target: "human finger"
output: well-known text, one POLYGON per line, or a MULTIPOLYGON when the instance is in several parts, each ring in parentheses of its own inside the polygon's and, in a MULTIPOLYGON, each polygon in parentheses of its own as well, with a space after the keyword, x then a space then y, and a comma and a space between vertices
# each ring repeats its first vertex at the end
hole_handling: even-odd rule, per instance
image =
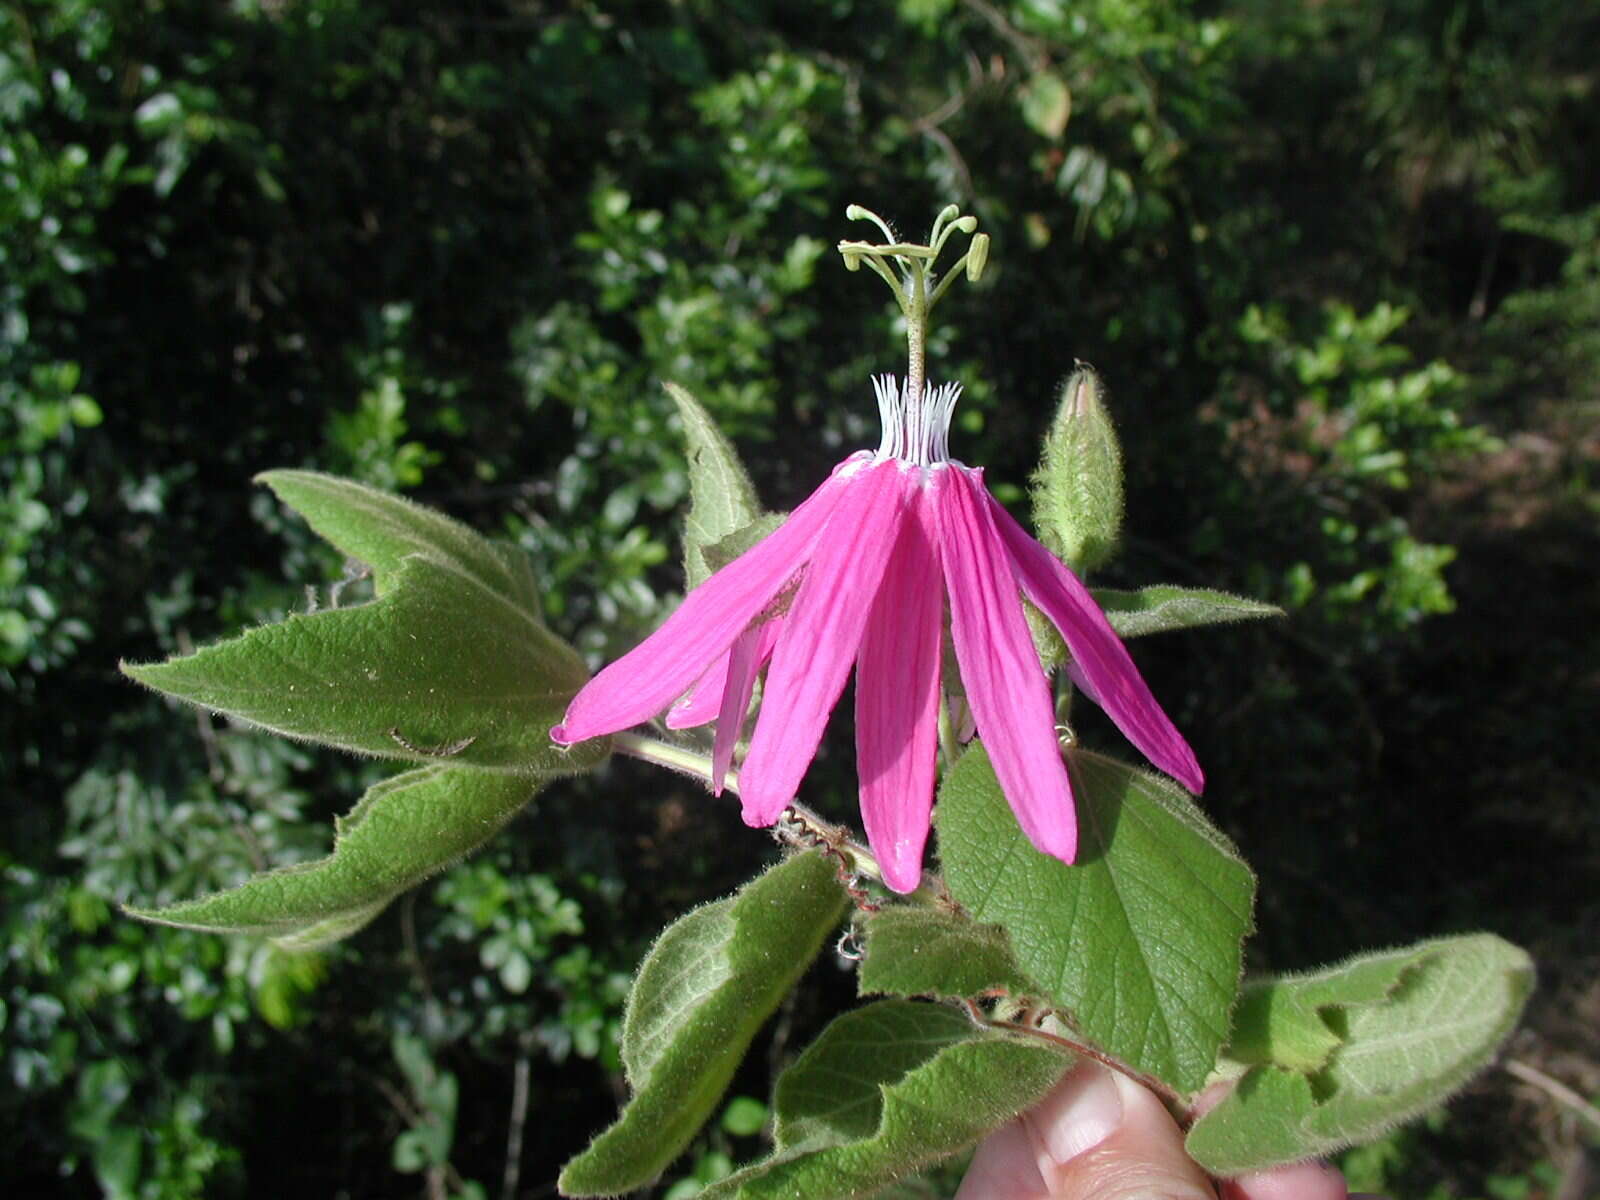
POLYGON ((1306 1162, 1245 1174, 1226 1181, 1220 1189, 1222 1200, 1350 1200, 1344 1177, 1336 1170, 1322 1163, 1306 1162))
POLYGON ((1042 1103, 984 1142, 974 1160, 956 1200, 1111 1200, 1158 1195, 1175 1200, 1216 1200, 1205 1173, 1184 1153, 1181 1132, 1160 1102, 1149 1092, 1119 1073, 1085 1062, 1074 1069, 1042 1103))

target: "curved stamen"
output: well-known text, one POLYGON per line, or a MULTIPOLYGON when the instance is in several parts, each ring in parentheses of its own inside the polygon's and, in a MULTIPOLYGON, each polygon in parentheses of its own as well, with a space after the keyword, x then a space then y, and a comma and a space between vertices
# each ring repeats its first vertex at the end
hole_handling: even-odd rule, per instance
POLYGON ((976 234, 976 217, 959 215, 959 207, 949 204, 936 216, 927 245, 898 241, 888 223, 864 207, 851 204, 846 211, 847 219, 873 221, 889 240, 883 245, 860 241, 842 241, 837 245, 847 269, 857 271, 864 262, 888 284, 905 318, 909 363, 905 390, 915 399, 923 392, 926 330, 930 312, 963 268, 970 281, 977 282, 987 261, 988 235, 976 234), (949 238, 958 231, 972 237, 968 249, 943 278, 938 278, 932 266, 949 238))

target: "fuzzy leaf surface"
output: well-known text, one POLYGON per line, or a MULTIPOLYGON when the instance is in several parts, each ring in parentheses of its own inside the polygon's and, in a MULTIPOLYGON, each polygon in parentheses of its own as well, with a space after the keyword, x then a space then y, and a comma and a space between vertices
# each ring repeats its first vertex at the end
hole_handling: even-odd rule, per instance
POLYGON ((1365 956, 1311 975, 1251 980, 1242 991, 1226 1056, 1240 1063, 1282 1066, 1305 1072, 1321 1069, 1342 1040, 1333 1030, 1342 1009, 1385 1002, 1406 974, 1416 968, 1414 951, 1400 951, 1365 956))
POLYGON ((957 913, 908 905, 889 906, 863 920, 865 951, 858 969, 858 988, 861 995, 880 994, 950 998, 974 997, 999 988, 1013 995, 1039 994, 1040 990, 1017 966, 1004 928, 983 924, 957 913))
POLYGON ((1041 541, 1080 576, 1109 559, 1116 552, 1124 511, 1123 478, 1120 444, 1105 406, 1103 385, 1093 369, 1081 364, 1062 387, 1056 413, 1045 439, 1041 460, 1033 478, 1033 521, 1041 541))
POLYGON ((897 1179, 959 1151, 1041 1099, 1070 1065, 1072 1057, 1051 1046, 977 1028, 964 1014, 945 1006, 888 998, 838 1017, 781 1077, 776 1088, 775 1154, 722 1180, 700 1194, 706 1200, 870 1196, 897 1179))
POLYGON ((938 805, 940 855, 952 895, 975 919, 1005 926, 1018 964, 1068 1016, 1077 1031, 1120 1059, 1185 1091, 1202 1087, 1230 1028, 1230 1013, 1238 992, 1243 940, 1251 928, 1255 878, 1227 840, 1205 820, 1186 793, 1169 781, 1091 752, 1076 750, 1067 755, 1079 822, 1079 862, 1071 867, 1034 849, 1016 823, 981 745, 974 743, 942 783, 938 805))
POLYGON ((642 964, 628 1000, 623 1032, 622 1060, 633 1094, 618 1120, 564 1168, 558 1185, 567 1196, 612 1196, 648 1185, 680 1154, 713 1111, 756 1033, 805 970, 842 916, 847 902, 831 864, 817 853, 790 857, 731 897, 692 911, 665 930, 642 964))
POLYGON ((678 410, 686 439, 691 505, 685 524, 684 547, 687 586, 693 588, 705 580, 715 568, 707 563, 705 549, 750 524, 762 514, 756 491, 734 448, 699 401, 683 387, 668 382, 666 389, 678 410))
POLYGON ((1216 624, 1283 616, 1283 610, 1275 606, 1221 591, 1158 585, 1137 590, 1093 589, 1093 596, 1118 634, 1124 638, 1216 624))
POLYGON ((729 564, 779 528, 789 518, 786 513, 764 513, 748 524, 703 547, 703 557, 708 571, 714 572, 729 564))
POLYGON ((517 547, 492 542, 470 528, 442 514, 395 495, 346 479, 311 471, 280 470, 261 473, 255 479, 270 488, 282 503, 300 514, 317 534, 348 556, 372 567, 376 594, 385 595, 406 556, 421 553, 468 576, 532 616, 539 612, 539 594, 526 557, 517 547))
POLYGON ((161 664, 123 665, 129 676, 166 694, 280 733, 367 754, 419 762, 439 761, 531 775, 568 774, 591 767, 608 749, 603 740, 562 750, 547 735, 587 676, 581 659, 537 619, 457 563, 414 554, 400 559, 383 598, 354 607, 297 615, 161 664))
POLYGON ((1488 1063, 1517 1022, 1534 981, 1533 963, 1522 950, 1490 934, 1441 939, 1368 956, 1310 975, 1277 981, 1273 986, 1291 994, 1285 1005, 1316 1009, 1339 1041, 1320 1070, 1308 1073, 1273 1065, 1252 1066, 1227 1097, 1193 1126, 1186 1143, 1192 1157, 1218 1175, 1230 1175, 1328 1153, 1372 1139, 1445 1099, 1488 1063))
POLYGON ((307 950, 347 937, 375 918, 393 898, 485 843, 531 800, 540 784, 517 776, 435 764, 400 774, 371 787, 353 812, 337 823, 333 853, 327 858, 260 874, 227 891, 157 909, 128 908, 130 915, 159 923, 219 933, 246 933, 272 936, 288 949, 307 950))

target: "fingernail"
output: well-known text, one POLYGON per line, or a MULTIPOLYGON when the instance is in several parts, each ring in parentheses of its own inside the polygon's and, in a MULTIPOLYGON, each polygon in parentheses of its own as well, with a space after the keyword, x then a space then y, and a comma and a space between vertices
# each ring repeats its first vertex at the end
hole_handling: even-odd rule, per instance
POLYGON ((1096 1066, 1081 1069, 1061 1094, 1052 1114, 1041 1131, 1046 1150, 1055 1163, 1064 1164, 1100 1144, 1118 1128, 1123 1119, 1123 1104, 1113 1073, 1103 1068, 1096 1066))

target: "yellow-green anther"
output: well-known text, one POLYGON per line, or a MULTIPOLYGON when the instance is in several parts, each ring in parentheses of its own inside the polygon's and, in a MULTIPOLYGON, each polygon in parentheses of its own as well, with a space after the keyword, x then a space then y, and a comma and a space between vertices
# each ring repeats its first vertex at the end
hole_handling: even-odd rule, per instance
POLYGON ((973 237, 966 256, 966 275, 969 282, 979 282, 987 261, 989 245, 989 237, 985 234, 979 234, 973 237))
POLYGON ((967 279, 977 282, 987 261, 988 237, 977 233, 977 218, 961 215, 958 205, 948 205, 936 215, 926 244, 898 241, 889 225, 874 212, 853 203, 845 208, 847 220, 871 220, 882 232, 887 241, 879 245, 863 241, 842 241, 837 245, 847 270, 857 271, 864 262, 887 282, 906 320, 909 361, 906 390, 910 396, 920 395, 924 377, 925 340, 928 315, 964 265, 967 279), (949 237, 958 231, 973 237, 966 254, 956 262, 950 275, 940 280, 932 268, 949 237))

